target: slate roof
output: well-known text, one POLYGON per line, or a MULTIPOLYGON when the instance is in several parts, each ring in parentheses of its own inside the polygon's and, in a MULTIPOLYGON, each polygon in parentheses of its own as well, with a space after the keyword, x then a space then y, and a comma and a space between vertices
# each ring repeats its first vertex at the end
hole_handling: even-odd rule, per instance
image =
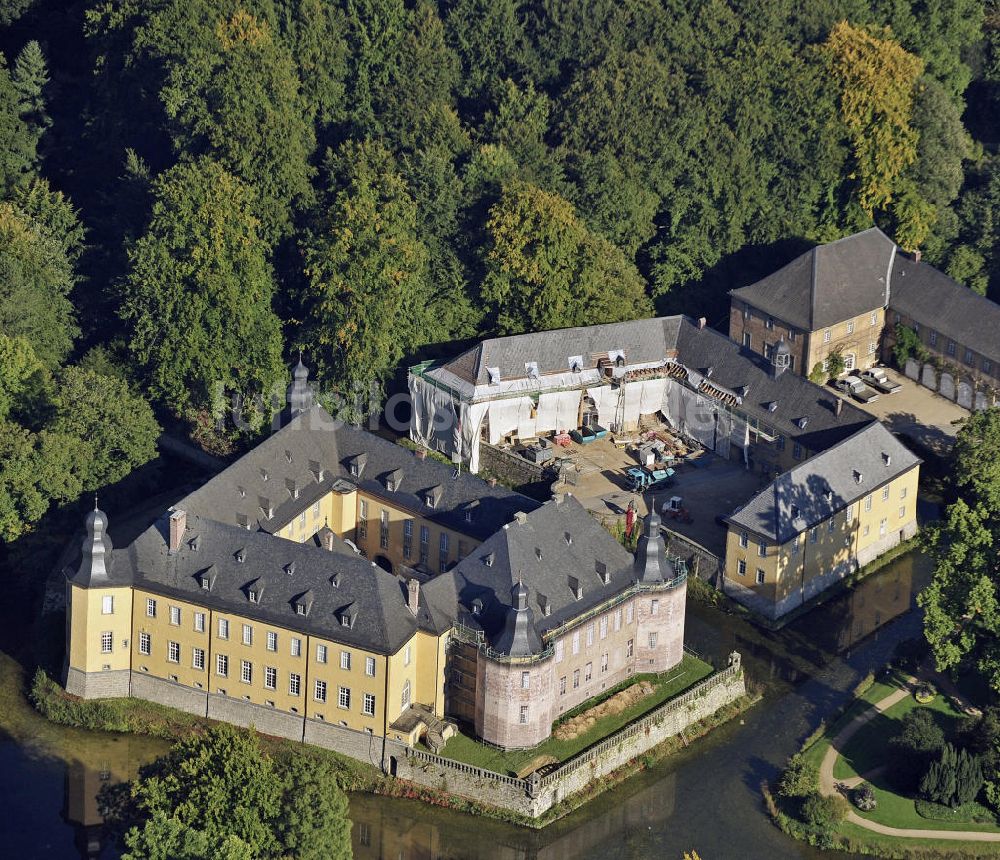
POLYGON ((189 513, 237 525, 248 521, 251 527, 272 533, 284 527, 295 515, 332 490, 349 491, 356 486, 453 530, 483 539, 502 527, 518 511, 534 510, 539 503, 499 485, 495 487, 464 471, 456 477, 454 467, 431 458, 419 459, 411 451, 356 426, 335 422, 321 406, 314 406, 289 421, 282 428, 175 506, 189 513), (359 455, 367 455, 359 476, 351 475, 350 462, 359 455), (386 489, 385 477, 398 471, 402 476, 394 491, 386 489), (438 500, 433 508, 426 504, 426 492, 440 487, 438 500), (466 521, 466 509, 472 508, 472 521, 466 521))
POLYGON ((886 281, 896 249, 895 243, 876 227, 812 249, 756 283, 731 291, 730 295, 798 329, 816 331, 886 306, 890 291, 886 281))
POLYGON ((535 632, 540 636, 612 597, 631 585, 636 578, 633 555, 624 549, 574 497, 565 495, 561 501, 551 500, 527 515, 524 521, 511 523, 486 541, 451 570, 433 579, 421 589, 433 613, 452 607, 459 621, 467 626, 482 629, 494 647, 506 643, 505 631, 512 602, 512 590, 520 580, 526 588, 535 632), (598 565, 608 572, 609 582, 603 584, 598 565), (478 614, 473 614, 473 602, 480 600, 483 608, 478 614), (581 588, 582 596, 577 600, 573 585, 581 588), (550 610, 548 615, 543 611, 547 600, 550 610))
POLYGON ((108 531, 108 516, 97 507, 95 502, 95 508, 87 514, 85 523, 87 533, 81 544, 80 563, 68 578, 74 583, 84 588, 91 587, 112 586, 127 583, 127 573, 115 569, 115 557, 113 544, 108 531))
POLYGON ((778 433, 801 444, 811 451, 820 451, 855 433, 864 426, 876 422, 872 415, 842 400, 841 415, 836 414, 837 397, 832 389, 814 384, 802 376, 786 371, 776 378, 772 375, 770 363, 764 357, 741 346, 715 330, 708 328, 701 329, 690 319, 684 317, 677 338, 678 359, 687 367, 703 373, 712 367, 711 383, 736 391, 747 388, 737 409, 776 429, 778 433), (771 403, 778 404, 773 413, 769 407, 771 403), (804 428, 799 426, 802 419, 806 419, 804 428))
POLYGON ((583 328, 562 329, 488 340, 441 366, 456 374, 465 369, 486 375, 485 367, 500 365, 501 373, 524 374, 524 361, 535 355, 542 372, 566 372, 568 355, 581 354, 594 365, 593 356, 614 349, 625 349, 628 364, 664 362, 669 357, 702 375, 711 368, 711 385, 736 392, 749 388, 737 409, 776 429, 778 433, 814 452, 831 446, 876 419, 844 400, 840 416, 836 415, 837 398, 833 391, 814 384, 802 376, 788 372, 773 378, 769 361, 762 356, 746 349, 709 327, 701 328, 688 316, 674 316, 583 328), (778 405, 773 413, 768 407, 772 402, 778 405))
POLYGON ((179 551, 168 553, 166 520, 161 519, 136 539, 127 549, 115 551, 115 568, 135 586, 160 595, 186 600, 222 612, 229 612, 379 653, 395 653, 419 626, 440 632, 424 605, 415 618, 406 605, 406 583, 361 556, 349 552, 327 551, 312 544, 280 539, 262 532, 253 532, 188 513, 186 530, 179 551), (310 602, 307 616, 299 615, 294 604, 304 598, 310 602), (250 584, 261 591, 258 603, 250 602, 247 591, 250 584), (212 578, 211 590, 202 589, 201 576, 205 572, 212 578), (342 613, 354 615, 350 628, 341 623, 342 613), (197 549, 192 548, 192 538, 197 537, 197 549))
MULTIPOLYGON (((889 308, 913 319, 952 340, 1000 364, 1000 305, 974 292, 928 264, 897 254, 893 269, 889 308)), ((944 344, 938 347, 943 353, 944 344)))
POLYGON ((675 316, 537 332, 485 340, 441 366, 465 381, 475 384, 487 384, 489 380, 487 368, 499 367, 502 379, 527 378, 526 362, 537 362, 541 374, 570 372, 569 357, 580 356, 583 360, 583 369, 596 368, 598 360, 612 350, 624 350, 627 364, 661 361, 674 347, 680 317, 675 316))
POLYGON ((838 444, 783 473, 729 518, 730 522, 778 543, 784 543, 899 476, 922 461, 899 442, 881 422, 875 422, 838 444))

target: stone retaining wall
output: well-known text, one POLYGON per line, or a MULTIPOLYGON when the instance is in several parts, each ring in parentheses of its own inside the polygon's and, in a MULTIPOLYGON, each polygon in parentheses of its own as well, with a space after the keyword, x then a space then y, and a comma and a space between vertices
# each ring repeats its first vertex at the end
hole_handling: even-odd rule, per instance
POLYGON ((516 486, 536 483, 545 480, 546 471, 543 467, 531 462, 520 456, 508 450, 481 441, 480 450, 480 474, 484 471, 504 482, 516 486))
MULTIPOLYGON (((626 764, 747 693, 739 653, 733 653, 728 667, 664 704, 544 776, 533 775, 525 779, 504 775, 409 747, 401 742, 257 705, 247 701, 191 689, 177 683, 137 672, 123 673, 127 691, 111 695, 128 695, 129 674, 131 674, 131 695, 216 720, 252 727, 263 733, 320 746, 382 769, 385 773, 431 789, 463 797, 530 818, 538 818, 555 805, 626 764)), ((92 674, 88 678, 67 680, 90 686, 103 679, 121 687, 122 678, 110 679, 111 673, 102 673, 99 679, 92 674)))
POLYGON ((734 653, 727 668, 612 735, 600 743, 566 762, 544 777, 533 775, 527 779, 517 779, 388 741, 395 760, 395 775, 425 787, 462 796, 532 818, 537 818, 560 802, 637 758, 649 750, 746 694, 746 689, 739 654, 734 653))

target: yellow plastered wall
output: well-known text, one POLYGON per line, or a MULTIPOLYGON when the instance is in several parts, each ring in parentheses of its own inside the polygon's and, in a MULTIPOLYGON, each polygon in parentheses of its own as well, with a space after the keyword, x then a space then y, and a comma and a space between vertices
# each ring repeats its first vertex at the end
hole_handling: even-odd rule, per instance
POLYGON ((811 580, 832 570, 845 567, 854 557, 855 519, 848 516, 849 510, 841 510, 811 529, 796 536, 781 547, 782 573, 776 594, 779 600, 808 585, 811 580))
POLYGON ((417 638, 420 634, 414 634, 397 652, 388 658, 388 697, 386 717, 388 725, 396 720, 402 712, 402 694, 405 683, 409 680, 410 688, 410 704, 418 702, 417 689, 418 651, 417 638))
POLYGON ((397 565, 415 566, 421 559, 420 527, 428 528, 427 555, 427 567, 434 572, 440 570, 440 544, 442 532, 448 536, 447 564, 456 562, 479 546, 479 540, 457 531, 445 528, 415 513, 396 506, 384 499, 367 493, 359 493, 357 499, 357 518, 359 527, 356 531, 355 541, 370 559, 382 555, 392 563, 394 570, 397 565), (381 520, 383 511, 387 513, 388 527, 388 539, 386 548, 381 545, 381 520), (409 554, 405 553, 406 544, 404 532, 406 520, 413 522, 409 554), (362 501, 367 508, 367 524, 364 537, 360 529, 362 501))
POLYGON ((308 668, 309 684, 305 690, 307 714, 312 718, 343 725, 359 731, 369 730, 376 734, 382 733, 384 723, 385 669, 385 657, 318 637, 309 637, 308 668), (326 702, 318 701, 316 697, 316 681, 326 682, 326 702), (365 693, 374 697, 375 706, 373 715, 364 714, 365 693), (341 707, 339 694, 342 687, 349 691, 349 706, 341 707), (326 663, 320 663, 318 657, 319 646, 326 647, 326 663), (342 668, 341 653, 350 656, 349 668, 342 668), (367 673, 367 658, 374 660, 374 675, 367 673))
POLYGON ((418 631, 415 637, 415 647, 417 664, 415 696, 415 700, 431 707, 436 715, 443 716, 444 711, 445 652, 447 636, 439 636, 423 631, 418 631))
POLYGON ((209 635, 211 620, 210 611, 192 603, 151 593, 137 588, 134 594, 132 656, 132 670, 166 679, 175 679, 178 683, 198 689, 207 689, 211 657, 209 635), (204 652, 205 670, 194 669, 194 651, 197 647, 204 652), (177 662, 170 661, 170 642, 177 643, 179 652, 177 662), (202 633, 195 629, 197 613, 203 616, 205 629, 202 633), (143 633, 149 636, 149 654, 142 653, 143 633), (179 623, 173 624, 171 618, 171 606, 179 611, 179 623), (149 614, 149 600, 155 601, 155 617, 149 614))
POLYGON ((69 617, 68 662, 70 667, 85 672, 98 672, 104 670, 127 670, 130 665, 130 645, 132 622, 132 591, 131 587, 85 588, 71 584, 68 589, 69 605, 69 617), (102 636, 106 631, 111 633, 112 650, 109 654, 102 651, 102 636), (111 613, 104 614, 104 597, 112 598, 111 613))
POLYGON ((855 505, 855 515, 857 522, 857 532, 856 551, 859 552, 894 532, 911 528, 916 518, 916 506, 919 472, 919 467, 915 466, 883 487, 876 488, 855 505), (883 498, 884 489, 888 489, 887 498, 883 498), (870 509, 865 499, 871 498, 870 509), (884 535, 882 527, 883 520, 885 528, 884 535))
POLYGON ((755 590, 763 596, 771 600, 775 600, 781 568, 781 557, 777 546, 752 532, 730 525, 727 539, 725 563, 726 577, 739 584, 755 590), (761 585, 757 581, 757 570, 764 571, 764 581, 761 585), (744 574, 739 572, 740 559, 745 562, 746 569, 744 574), (740 542, 743 534, 747 535, 747 546, 743 547, 740 542), (766 556, 759 555, 759 548, 762 544, 765 548, 766 556))
POLYGON ((293 517, 290 522, 275 532, 277 536, 302 543, 310 539, 326 524, 340 537, 353 540, 356 523, 356 490, 346 494, 330 492, 318 500, 304 505, 300 513, 293 517))

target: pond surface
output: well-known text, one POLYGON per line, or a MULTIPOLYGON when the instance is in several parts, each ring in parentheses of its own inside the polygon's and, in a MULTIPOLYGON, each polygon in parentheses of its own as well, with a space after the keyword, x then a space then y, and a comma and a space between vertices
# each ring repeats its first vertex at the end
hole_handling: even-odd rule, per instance
MULTIPOLYGON (((919 613, 911 611, 916 592, 928 581, 929 564, 913 553, 891 563, 848 594, 835 599, 777 633, 761 631, 740 618, 694 603, 688 604, 687 644, 702 656, 723 666, 729 651, 740 650, 751 684, 764 693, 764 700, 745 715, 540 832, 433 808, 414 802, 360 795, 351 798, 355 856, 361 860, 435 860, 439 858, 576 860, 580 858, 679 858, 695 848, 704 860, 736 858, 829 858, 846 856, 809 848, 784 836, 766 818, 759 789, 762 779, 774 780, 782 764, 820 720, 844 702, 859 678, 888 659, 896 642, 920 634, 919 613)), ((161 741, 56 728, 35 714, 24 698, 21 666, 0 653, 0 794, 4 809, 0 830, 3 857, 69 858, 118 856, 104 842, 96 795, 102 785, 131 777, 140 765, 165 751, 161 741)))

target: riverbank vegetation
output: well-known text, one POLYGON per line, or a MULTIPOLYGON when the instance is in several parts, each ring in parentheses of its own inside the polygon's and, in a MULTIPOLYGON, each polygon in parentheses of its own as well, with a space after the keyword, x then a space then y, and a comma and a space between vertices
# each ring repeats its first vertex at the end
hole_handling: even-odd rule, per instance
POLYGON ((0 10, 0 263, 5 273, 0 292, 0 390, 13 393, 16 409, 0 405, 0 540, 11 540, 36 526, 43 513, 150 457, 148 444, 130 448, 83 431, 72 412, 23 408, 46 376, 87 396, 86 425, 116 432, 143 416, 140 437, 147 442, 154 426, 132 397, 151 405, 160 425, 222 455, 250 443, 280 400, 284 363, 303 347, 330 404, 339 399, 350 414, 367 411, 401 366, 476 337, 679 311, 725 323, 730 288, 770 273, 809 247, 875 224, 976 290, 1000 297, 995 224, 1000 208, 1000 161, 989 146, 999 140, 1000 48, 995 0, 955 0, 945 5, 877 0, 748 3, 499 0, 318 2, 314 0, 158 0, 154 2, 16 0, 0 10))
POLYGON ((145 767, 129 785, 103 792, 109 825, 120 834, 124 860, 238 860, 295 857, 304 860, 349 860, 352 852, 348 802, 335 769, 326 760, 301 749, 279 758, 271 755, 254 732, 220 724, 203 734, 190 736, 174 745, 168 753, 145 767))
MULTIPOLYGON (((958 702, 898 669, 881 673, 877 680, 865 679, 856 697, 829 726, 823 726, 806 740, 801 751, 791 758, 775 790, 762 786, 771 819, 786 833, 819 846, 896 857, 931 857, 1000 855, 1000 805, 994 784, 1000 759, 1000 716, 995 710, 967 715, 958 702), (961 843, 916 836, 894 836, 866 831, 859 818, 900 830, 995 833, 998 841, 961 843), (832 769, 838 792, 825 798, 820 790, 820 768, 838 737, 837 753, 832 769), (924 691, 924 702, 917 701, 916 692, 924 691), (850 809, 858 818, 848 821, 850 809)), ((900 663, 912 662, 905 655, 900 663)))

